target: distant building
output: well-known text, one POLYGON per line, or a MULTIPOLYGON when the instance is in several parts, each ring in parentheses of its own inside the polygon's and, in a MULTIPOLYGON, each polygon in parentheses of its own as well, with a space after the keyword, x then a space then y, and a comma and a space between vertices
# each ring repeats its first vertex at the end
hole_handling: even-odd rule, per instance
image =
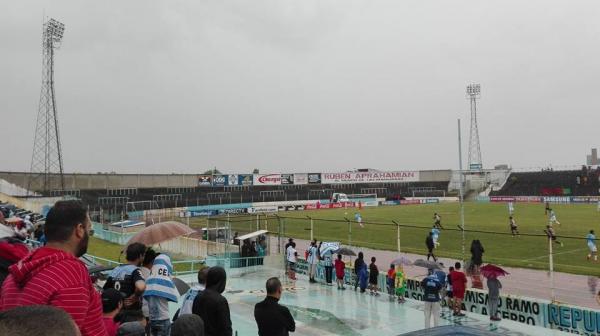
POLYGON ((598 159, 597 148, 592 148, 591 151, 591 155, 587 155, 587 165, 598 165, 599 163, 598 159))

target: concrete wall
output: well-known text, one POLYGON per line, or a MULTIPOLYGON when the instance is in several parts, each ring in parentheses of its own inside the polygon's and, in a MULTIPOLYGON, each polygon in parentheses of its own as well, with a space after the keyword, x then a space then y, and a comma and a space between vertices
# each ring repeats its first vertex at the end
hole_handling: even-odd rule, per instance
MULTIPOLYGON (((197 179, 198 175, 194 174, 65 174, 65 189, 97 189, 120 188, 148 188, 171 187, 192 187, 197 186, 197 179)), ((0 178, 18 186, 27 187, 30 174, 23 172, 0 172, 0 178)), ((52 189, 61 189, 58 178, 52 177, 52 189)), ((40 190, 40 185, 34 185, 32 189, 36 190, 40 190)))

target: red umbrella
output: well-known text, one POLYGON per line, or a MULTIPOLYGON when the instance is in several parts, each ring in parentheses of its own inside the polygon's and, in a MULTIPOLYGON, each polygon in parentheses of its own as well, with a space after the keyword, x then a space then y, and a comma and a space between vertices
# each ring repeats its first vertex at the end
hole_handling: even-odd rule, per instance
POLYGON ((173 221, 168 221, 151 225, 143 229, 129 239, 127 245, 138 242, 148 246, 161 243, 178 237, 188 235, 195 232, 194 230, 182 223, 173 221))
POLYGON ((484 277, 489 278, 494 278, 500 276, 508 275, 509 273, 500 267, 492 264, 487 264, 487 265, 480 267, 480 272, 484 277))

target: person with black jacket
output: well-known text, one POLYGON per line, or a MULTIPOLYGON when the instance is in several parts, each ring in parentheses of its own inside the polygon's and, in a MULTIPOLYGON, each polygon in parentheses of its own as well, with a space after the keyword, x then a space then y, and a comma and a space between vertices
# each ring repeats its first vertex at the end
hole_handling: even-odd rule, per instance
POLYGON ((273 277, 267 280, 266 285, 267 297, 262 301, 255 305, 254 313, 255 319, 257 323, 259 336, 288 336, 290 332, 295 332, 295 321, 287 307, 283 306, 278 303, 282 294, 282 286, 280 281, 277 277, 273 277))
POLYGON ((359 275, 360 268, 365 264, 363 252, 359 252, 354 264, 354 271, 355 279, 354 290, 356 291, 359 285, 360 278, 359 275))
POLYGON ((230 315, 230 311, 227 299, 221 295, 224 292, 226 283, 226 271, 220 266, 210 267, 207 275, 206 284, 206 289, 202 295, 196 297, 193 303, 192 309, 192 313, 200 316, 204 322, 205 332, 207 336, 232 336, 232 325, 230 315))
POLYGON ((431 232, 429 232, 429 234, 426 239, 425 243, 428 250, 427 259, 428 261, 432 256, 434 261, 437 261, 437 259, 433 253, 433 249, 435 248, 435 243, 433 239, 433 233, 431 232))

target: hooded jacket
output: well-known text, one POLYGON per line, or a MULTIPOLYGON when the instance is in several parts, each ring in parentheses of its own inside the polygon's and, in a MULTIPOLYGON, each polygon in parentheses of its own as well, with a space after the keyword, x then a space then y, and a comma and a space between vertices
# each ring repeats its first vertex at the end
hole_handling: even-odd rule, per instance
POLYGON ((8 310, 15 307, 29 305, 49 305, 63 309, 71 316, 81 332, 83 336, 94 335, 107 335, 102 318, 102 305, 99 295, 94 288, 85 264, 71 254, 54 248, 44 247, 32 252, 23 259, 9 268, 9 275, 4 282, 0 295, 0 311, 8 310))
POLYGON ((204 322, 206 336, 232 336, 232 325, 230 317, 230 312, 227 299, 220 294, 224 292, 226 283, 226 271, 221 267, 216 266, 209 269, 206 281, 206 289, 202 295, 195 298, 192 308, 192 313, 200 316, 204 322))

